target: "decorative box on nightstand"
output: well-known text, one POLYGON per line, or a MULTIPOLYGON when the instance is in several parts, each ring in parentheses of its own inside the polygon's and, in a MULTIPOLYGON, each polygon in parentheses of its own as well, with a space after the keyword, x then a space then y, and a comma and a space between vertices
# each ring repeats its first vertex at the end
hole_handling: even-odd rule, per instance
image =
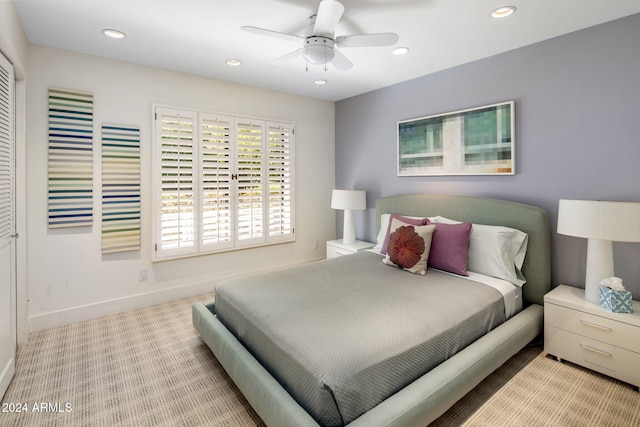
POLYGON ((327 241, 326 246, 327 259, 345 255, 349 255, 358 252, 373 248, 374 244, 369 242, 361 241, 356 240, 354 243, 349 244, 345 244, 341 238, 337 240, 327 241))
POLYGON ((544 348, 547 353, 556 357, 560 360, 564 359, 631 384, 640 388, 640 302, 633 301, 634 313, 612 313, 584 299, 584 289, 561 285, 544 296, 544 348))

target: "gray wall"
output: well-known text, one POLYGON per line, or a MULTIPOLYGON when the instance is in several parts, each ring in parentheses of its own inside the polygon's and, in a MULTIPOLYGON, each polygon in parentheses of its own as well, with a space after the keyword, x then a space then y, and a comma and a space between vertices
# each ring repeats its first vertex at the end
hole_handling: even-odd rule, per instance
MULTIPOLYGON (((397 194, 422 193, 459 194, 512 200, 541 206, 547 210, 555 231, 559 198, 640 202, 640 35, 640 18, 639 14, 560 37, 341 101, 336 104, 336 188, 366 189, 368 210, 357 217, 357 238, 375 241, 374 203, 377 198, 397 194), (508 100, 516 100, 516 176, 439 177, 398 177, 396 173, 396 121, 489 104, 508 100)), ((582 287, 585 274, 586 240, 560 235, 552 233, 552 277, 555 285, 561 283, 582 287)), ((614 243, 615 274, 624 279, 624 285, 640 300, 640 244, 614 243)), ((337 235, 341 236, 342 216, 338 214, 337 235)))

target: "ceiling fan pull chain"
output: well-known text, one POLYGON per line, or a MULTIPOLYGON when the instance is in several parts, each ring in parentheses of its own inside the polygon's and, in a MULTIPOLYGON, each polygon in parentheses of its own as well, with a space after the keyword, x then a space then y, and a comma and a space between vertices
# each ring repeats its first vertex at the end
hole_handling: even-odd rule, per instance
POLYGON ((324 51, 324 58, 325 56, 324 63, 324 70, 326 73, 327 69, 327 48, 325 44, 324 51))

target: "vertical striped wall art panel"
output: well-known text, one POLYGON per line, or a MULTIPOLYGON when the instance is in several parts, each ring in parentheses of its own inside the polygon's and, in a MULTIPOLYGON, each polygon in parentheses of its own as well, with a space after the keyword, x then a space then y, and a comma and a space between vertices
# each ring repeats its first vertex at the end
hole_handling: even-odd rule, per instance
POLYGON ((140 250, 140 132, 138 127, 123 125, 109 125, 103 124, 102 129, 102 254, 140 250))
POLYGON ((88 226, 92 224, 93 153, 92 149, 93 129, 93 95, 88 93, 49 88, 49 137, 48 180, 48 220, 49 228, 88 226))

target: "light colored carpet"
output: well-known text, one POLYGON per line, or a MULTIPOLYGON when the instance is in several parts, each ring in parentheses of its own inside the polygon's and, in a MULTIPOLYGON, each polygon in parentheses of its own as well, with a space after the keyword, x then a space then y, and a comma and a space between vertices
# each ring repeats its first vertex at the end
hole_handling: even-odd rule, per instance
POLYGON ((17 351, 17 372, 2 402, 24 402, 28 404, 28 413, 0 413, 0 426, 214 426, 227 427, 263 425, 193 328, 191 321, 191 306, 198 301, 209 301, 214 297, 210 294, 30 334, 29 344, 17 351), (45 413, 32 411, 32 404, 58 402, 62 408, 68 402, 72 407, 70 412, 45 413))
POLYGON ((570 427, 623 427, 640 426, 640 394, 630 385, 568 362, 560 362, 545 353, 540 345, 524 349, 486 379, 429 427, 461 426, 472 427, 526 427, 547 426, 570 427))
MULTIPOLYGON (((191 307, 195 302, 212 300, 212 295, 205 295, 31 334, 28 345, 18 350, 16 375, 3 399, 2 409, 9 410, 8 404, 26 404, 26 412, 0 412, 0 426, 264 426, 262 422, 239 392, 193 328, 191 322, 191 307)), ((435 422, 435 426, 640 426, 640 396, 630 386, 568 363, 560 363, 544 355, 540 346, 532 346, 521 351, 435 422)))

